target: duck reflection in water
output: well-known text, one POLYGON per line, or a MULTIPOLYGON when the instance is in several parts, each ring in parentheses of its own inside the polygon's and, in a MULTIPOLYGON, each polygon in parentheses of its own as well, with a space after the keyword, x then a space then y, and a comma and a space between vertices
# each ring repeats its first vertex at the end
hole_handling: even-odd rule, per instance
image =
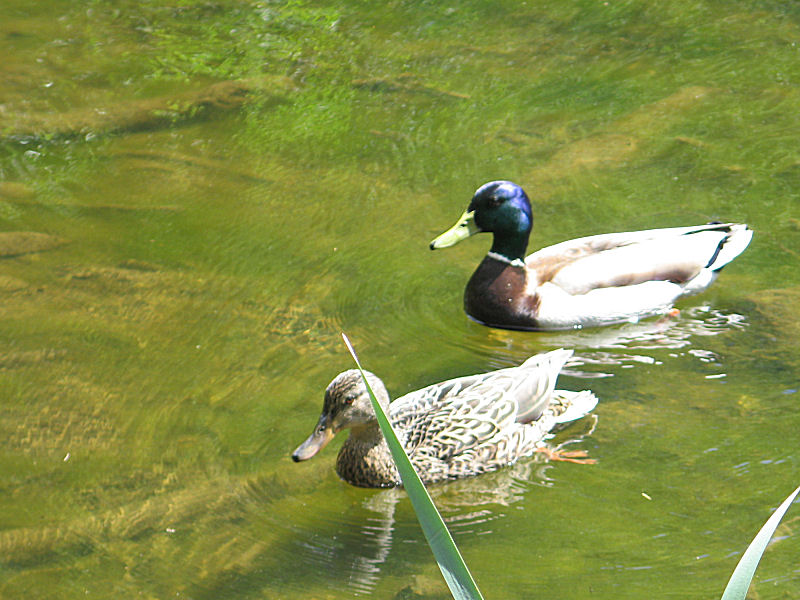
MULTIPOLYGON (((381 571, 392 553, 395 537, 405 529, 418 530, 418 522, 405 510, 402 517, 399 521, 396 515, 397 503, 408 496, 399 488, 378 490, 365 496, 357 490, 351 488, 352 503, 344 507, 345 513, 334 529, 316 528, 312 536, 304 540, 299 550, 305 560, 314 562, 323 572, 336 573, 339 580, 328 584, 349 588, 359 594, 371 593, 383 579, 381 571)), ((498 521, 510 514, 509 507, 524 502, 527 495, 538 488, 557 485, 546 473, 554 466, 542 452, 509 466, 478 477, 471 477, 428 487, 429 492, 453 535, 483 535, 493 531, 498 521)), ((557 433, 548 442, 555 452, 582 441, 593 432, 598 418, 592 414, 557 433)), ((425 565, 418 565, 422 581, 409 583, 412 589, 418 585, 429 586, 447 596, 447 590, 435 572, 428 578, 424 577, 425 565)), ((404 542, 410 542, 407 532, 399 534, 404 542)))

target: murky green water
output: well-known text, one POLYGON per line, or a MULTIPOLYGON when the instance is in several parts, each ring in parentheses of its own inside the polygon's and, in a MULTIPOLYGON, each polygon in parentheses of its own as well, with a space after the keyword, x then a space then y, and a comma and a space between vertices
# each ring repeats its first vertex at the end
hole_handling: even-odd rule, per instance
MULTIPOLYGON (((0 595, 4 598, 441 598, 448 597, 403 491, 357 490, 339 481, 332 470, 338 441, 311 462, 295 465, 288 456, 316 422, 325 384, 350 363, 338 333, 347 330, 367 367, 381 375, 394 395, 449 377, 514 365, 533 353, 561 346, 575 347, 577 360, 559 382, 568 389, 592 388, 601 399, 596 416, 559 434, 600 461, 593 467, 529 459, 493 475, 436 487, 433 493, 486 598, 718 598, 739 554, 768 514, 800 481, 800 321, 796 309, 800 296, 800 10, 791 2, 497 2, 427 3, 75 2, 5 1, 0 8, 0 471, 0 595), (729 220, 748 222, 757 231, 752 245, 703 296, 684 301, 679 319, 574 333, 536 334, 491 330, 470 322, 460 309, 463 286, 490 242, 482 237, 435 255, 426 244, 459 216, 477 185, 497 177, 518 180, 535 200, 535 247, 590 233, 729 220)), ((755 589, 759 599, 800 596, 798 516, 794 508, 760 567, 755 589)))

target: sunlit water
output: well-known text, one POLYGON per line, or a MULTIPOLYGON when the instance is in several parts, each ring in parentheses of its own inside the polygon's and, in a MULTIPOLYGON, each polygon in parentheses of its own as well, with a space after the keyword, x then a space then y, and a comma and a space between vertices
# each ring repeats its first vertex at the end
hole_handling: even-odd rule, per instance
MULTIPOLYGON (((779 3, 519 3, 292 5, 229 2, 196 4, 6 2, 0 9, 0 251, 0 483, 0 595, 4 598, 444 598, 448 596, 403 490, 358 490, 338 480, 332 468, 340 440, 307 463, 293 464, 289 453, 312 431, 328 381, 351 364, 338 333, 347 330, 367 367, 382 376, 393 396, 451 377, 516 365, 533 354, 561 346, 576 350, 558 384, 565 389, 591 388, 601 400, 593 416, 560 431, 550 443, 587 451, 598 464, 549 463, 538 455, 491 475, 433 487, 432 493, 486 598, 718 598, 739 554, 774 507, 800 482, 799 352, 800 152, 797 145, 799 13, 779 3), (757 231, 752 245, 703 296, 682 302, 679 316, 594 330, 540 334, 492 330, 469 321, 460 307, 464 285, 489 244, 483 236, 434 255, 427 243, 460 215, 477 185, 496 177, 518 180, 535 200, 533 248, 590 233, 730 220, 747 222, 757 231)), ((760 599, 800 596, 794 508, 759 569, 756 590, 760 599)))

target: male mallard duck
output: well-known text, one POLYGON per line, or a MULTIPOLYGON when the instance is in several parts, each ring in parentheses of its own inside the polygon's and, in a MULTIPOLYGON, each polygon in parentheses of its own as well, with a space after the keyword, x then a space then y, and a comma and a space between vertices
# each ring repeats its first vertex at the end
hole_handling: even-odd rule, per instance
POLYGON ((467 315, 485 325, 510 329, 543 330, 577 328, 630 321, 667 312, 678 298, 702 291, 712 283, 721 269, 748 247, 753 232, 745 224, 723 223, 589 236, 546 247, 524 258, 533 221, 529 199, 521 187, 509 181, 492 181, 478 188, 466 211, 454 226, 431 242, 431 249, 446 248, 478 232, 493 232, 493 245, 467 284, 464 300, 467 315))
MULTIPOLYGON (((470 476, 498 469, 543 448, 542 441, 554 426, 583 417, 594 408, 598 400, 590 391, 574 392, 555 390, 556 378, 573 351, 560 349, 532 357, 519 366, 450 380, 409 393, 391 403, 384 384, 373 373, 366 373, 369 382, 421 479, 427 483, 470 476)), ((341 478, 354 485, 364 487, 389 487, 401 485, 401 480, 376 419, 369 396, 358 370, 348 370, 338 375, 326 389, 322 413, 312 434, 293 452, 292 459, 297 462, 313 458, 341 429, 350 428, 350 435, 339 451, 335 470, 341 478)), ((586 456, 582 453, 564 453, 560 456, 586 456)))

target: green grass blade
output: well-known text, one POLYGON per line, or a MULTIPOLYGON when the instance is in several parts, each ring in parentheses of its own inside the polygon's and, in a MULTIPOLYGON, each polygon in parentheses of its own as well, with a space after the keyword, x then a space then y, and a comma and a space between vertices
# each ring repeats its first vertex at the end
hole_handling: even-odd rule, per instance
POLYGON ((457 600, 484 600, 447 528, 421 480, 416 472, 398 439, 382 408, 377 401, 349 339, 342 333, 343 338, 361 374, 370 396, 381 429, 384 435, 425 536, 452 595, 457 600))
POLYGON ((736 567, 724 591, 721 600, 745 600, 750 583, 760 560, 771 538, 784 515, 800 491, 799 486, 776 510, 760 530, 746 550, 736 567))

